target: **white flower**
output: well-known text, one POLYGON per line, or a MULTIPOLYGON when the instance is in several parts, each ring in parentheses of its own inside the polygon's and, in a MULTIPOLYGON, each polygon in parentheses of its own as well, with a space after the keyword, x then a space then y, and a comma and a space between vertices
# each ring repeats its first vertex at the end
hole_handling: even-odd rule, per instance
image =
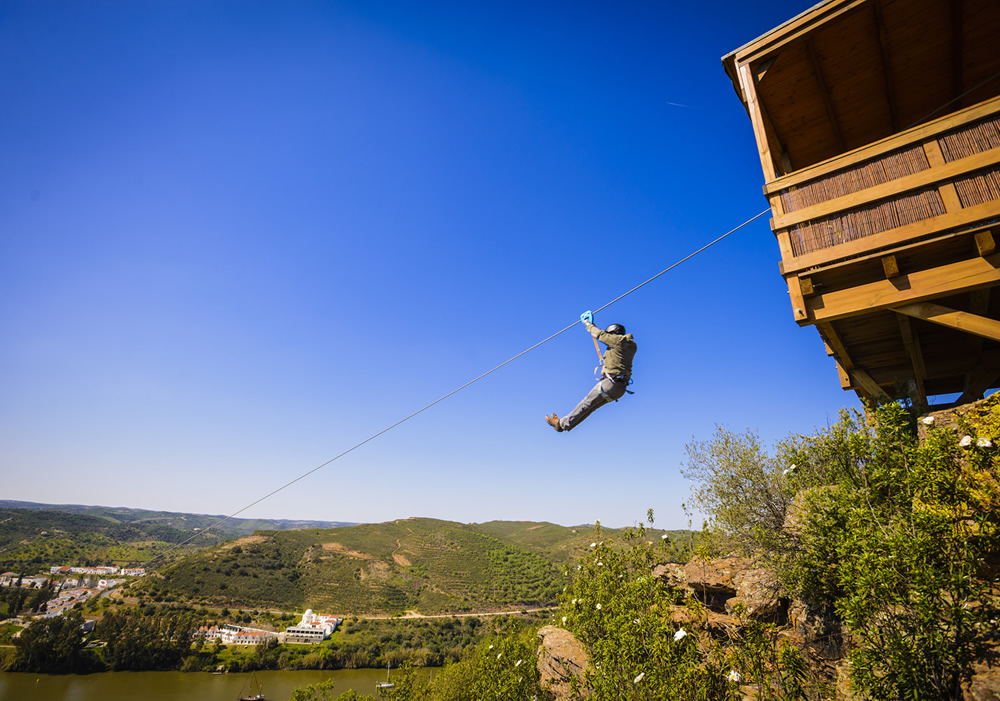
POLYGON ((640 619, 636 618, 638 619, 634 619, 634 623, 636 624, 640 624, 640 619))
POLYGON ((603 567, 603 562, 599 561, 596 566, 603 567))
POLYGON ((571 605, 575 605, 577 604, 577 600, 575 597, 573 600, 572 598, 571 605))
POLYGON ((488 649, 491 650, 493 649, 494 645, 491 644, 488 649))
POLYGON ((590 548, 595 548, 597 544, 596 542, 592 542, 590 545, 590 548))
POLYGON ((731 670, 728 676, 729 681, 734 682, 739 682, 741 678, 740 674, 735 670, 731 670))
POLYGON ((661 536, 661 540, 665 540, 668 539, 668 534, 664 534, 661 536))
POLYGON ((990 448, 994 446, 990 438, 979 438, 977 442, 977 447, 984 448, 990 448))
POLYGON ((523 660, 521 659, 520 659, 516 662, 515 667, 519 667, 522 664, 523 660))
POLYGON ((794 464, 792 464, 781 473, 785 476, 795 471, 797 466, 794 464))
POLYGON ((634 680, 634 684, 638 684, 644 678, 645 674, 644 672, 638 675, 634 680))
POLYGON ((679 641, 687 635, 686 631, 681 627, 674 635, 674 640, 679 641))
POLYGON ((497 659, 499 659, 501 658, 503 653, 502 654, 502 650, 497 656, 497 659))
POLYGON ((921 422, 925 425, 929 426, 935 423, 935 417, 931 416, 926 416, 921 419, 921 422))
POLYGON ((970 435, 966 435, 960 440, 959 445, 964 448, 969 447, 972 443, 973 439, 970 435))
POLYGON ((596 605, 596 609, 599 610, 603 609, 602 608, 602 604, 601 603, 597 603, 596 605))
POLYGON ((562 619, 562 623, 565 625, 567 621, 567 617, 565 616, 563 616, 562 619))

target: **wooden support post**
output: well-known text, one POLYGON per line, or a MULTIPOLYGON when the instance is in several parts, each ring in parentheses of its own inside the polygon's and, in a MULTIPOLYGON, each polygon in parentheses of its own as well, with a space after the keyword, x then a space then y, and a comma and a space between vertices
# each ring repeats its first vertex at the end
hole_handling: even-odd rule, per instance
POLYGON ((799 282, 802 295, 806 297, 810 296, 814 294, 814 290, 813 286, 812 279, 808 277, 799 278, 799 282))
POLYGON ((917 395, 915 398, 922 406, 927 404, 924 382, 926 371, 921 345, 908 316, 901 314, 896 314, 904 346, 909 356, 914 373, 915 390, 917 395))

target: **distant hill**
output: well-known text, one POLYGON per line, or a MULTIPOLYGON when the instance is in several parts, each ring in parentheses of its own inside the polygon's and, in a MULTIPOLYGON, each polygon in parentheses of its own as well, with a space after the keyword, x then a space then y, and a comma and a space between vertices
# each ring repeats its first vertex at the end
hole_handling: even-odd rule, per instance
MULTIPOLYGON (((52 511, 93 516, 117 523, 163 525, 190 533, 198 530, 202 530, 226 518, 224 515, 213 515, 147 510, 123 507, 63 504, 59 505, 9 500, 0 500, 0 509, 20 509, 52 511)), ((227 520, 215 529, 231 537, 245 536, 262 529, 277 530, 289 530, 307 528, 333 528, 355 524, 347 522, 329 521, 275 519, 253 519, 233 518, 227 520)))
POLYGON ((207 534, 203 541, 177 550, 176 546, 192 534, 161 523, 118 522, 86 514, 55 511, 0 508, 0 569, 13 571, 34 573, 51 565, 114 564, 147 560, 168 548, 174 548, 181 556, 229 537, 222 534, 207 534))
MULTIPOLYGON (((547 523, 513 522, 465 524, 426 518, 409 519, 339 528, 290 531, 260 531, 254 535, 201 551, 160 570, 158 574, 132 587, 132 591, 159 600, 245 608, 314 609, 337 614, 399 614, 412 609, 424 614, 520 609, 554 604, 565 579, 561 566, 588 550, 595 536, 592 526, 570 528, 547 523)), ((652 531, 649 538, 660 538, 664 531, 652 531)))

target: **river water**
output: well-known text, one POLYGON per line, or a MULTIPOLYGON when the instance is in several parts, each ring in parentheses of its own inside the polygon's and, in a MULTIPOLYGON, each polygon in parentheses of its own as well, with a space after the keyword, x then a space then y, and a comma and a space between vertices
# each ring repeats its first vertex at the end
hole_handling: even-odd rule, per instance
MULTIPOLYGON (((248 693, 250 673, 234 673, 218 675, 202 672, 109 672, 86 675, 45 675, 0 672, 0 701, 235 701, 243 693, 248 693)), ((375 683, 386 680, 386 670, 362 669, 323 671, 312 670, 255 672, 255 680, 262 684, 262 692, 268 701, 287 701, 295 688, 324 681, 332 677, 335 681, 334 694, 339 695, 350 689, 375 696, 375 683)))

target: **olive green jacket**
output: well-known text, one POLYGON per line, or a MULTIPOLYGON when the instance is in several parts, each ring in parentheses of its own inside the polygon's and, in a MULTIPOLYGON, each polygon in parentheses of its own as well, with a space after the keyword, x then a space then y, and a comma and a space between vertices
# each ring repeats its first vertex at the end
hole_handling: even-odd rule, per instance
POLYGON ((594 338, 606 345, 607 349, 603 356, 604 367, 603 374, 609 377, 623 376, 627 379, 631 377, 633 360, 637 347, 632 334, 622 335, 608 333, 596 326, 588 323, 587 328, 594 338))

